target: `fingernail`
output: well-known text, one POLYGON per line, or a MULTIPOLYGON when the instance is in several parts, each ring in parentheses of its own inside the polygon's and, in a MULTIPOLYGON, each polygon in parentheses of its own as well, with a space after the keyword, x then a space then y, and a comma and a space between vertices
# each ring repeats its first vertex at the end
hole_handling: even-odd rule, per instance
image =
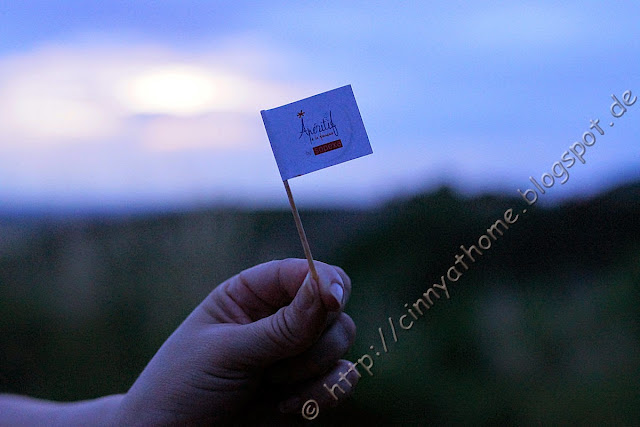
POLYGON ((298 410, 299 405, 300 407, 301 399, 298 397, 292 397, 282 402, 278 405, 280 412, 285 413, 291 413, 298 410))
POLYGON ((301 293, 300 297, 299 308, 302 310, 306 310, 310 308, 313 304, 314 300, 314 294, 312 285, 311 280, 312 280, 308 275, 304 281, 302 286, 299 291, 301 293))
POLYGON ((337 283, 333 283, 330 287, 330 292, 337 302, 340 307, 342 304, 344 293, 342 286, 337 283))

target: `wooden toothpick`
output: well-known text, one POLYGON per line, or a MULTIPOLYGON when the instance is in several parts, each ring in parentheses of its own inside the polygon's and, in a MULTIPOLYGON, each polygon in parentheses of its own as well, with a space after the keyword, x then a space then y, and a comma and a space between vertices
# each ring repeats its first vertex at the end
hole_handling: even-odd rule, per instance
POLYGON ((312 278, 319 284, 319 280, 317 272, 315 268, 312 256, 308 242, 301 220, 292 195, 288 180, 284 180, 283 182, 286 190, 290 205, 294 218, 295 223, 297 228, 304 252, 309 264, 309 269, 311 273, 312 278))

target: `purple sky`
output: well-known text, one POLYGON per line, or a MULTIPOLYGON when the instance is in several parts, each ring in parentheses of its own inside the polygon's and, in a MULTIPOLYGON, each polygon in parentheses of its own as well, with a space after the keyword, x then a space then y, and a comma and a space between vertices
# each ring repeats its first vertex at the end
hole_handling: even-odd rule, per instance
POLYGON ((163 1, 151 2, 24 1, 0 7, 0 203, 7 208, 173 209, 222 204, 285 206, 286 198, 260 117, 260 109, 271 108, 351 83, 375 154, 291 180, 298 205, 364 206, 447 183, 468 194, 486 191, 511 193, 533 186, 528 177, 540 178, 588 130, 592 119, 600 119, 604 132, 584 155, 586 163, 571 167, 568 182, 550 187, 546 200, 589 194, 640 176, 640 102, 629 107, 624 117, 611 118, 612 93, 620 98, 627 89, 640 96, 640 6, 631 3, 535 2, 506 6, 487 2, 447 2, 435 7, 426 2, 388 3, 383 7, 367 2, 286 3, 163 1))

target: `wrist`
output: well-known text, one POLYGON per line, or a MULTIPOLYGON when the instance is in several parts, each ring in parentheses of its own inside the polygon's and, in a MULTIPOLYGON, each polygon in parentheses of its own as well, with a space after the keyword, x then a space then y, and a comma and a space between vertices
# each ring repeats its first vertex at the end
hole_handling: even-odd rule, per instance
POLYGON ((62 426, 84 426, 88 425, 105 426, 117 426, 116 419, 123 395, 112 395, 90 400, 74 402, 57 402, 32 398, 24 396, 8 395, 1 395, 0 400, 0 425, 39 425, 62 426))

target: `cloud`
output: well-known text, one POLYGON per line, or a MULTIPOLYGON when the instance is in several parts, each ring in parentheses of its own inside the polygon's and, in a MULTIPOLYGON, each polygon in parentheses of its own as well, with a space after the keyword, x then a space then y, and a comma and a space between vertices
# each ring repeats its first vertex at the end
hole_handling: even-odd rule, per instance
MULTIPOLYGON (((226 149, 254 143, 258 132, 262 133, 258 110, 288 102, 299 97, 303 85, 287 84, 261 77, 260 69, 238 60, 244 47, 236 41, 232 49, 221 47, 214 52, 184 54, 154 45, 135 44, 127 46, 94 45, 83 43, 44 46, 29 52, 0 59, 0 150, 14 150, 53 149, 60 146, 102 144, 118 139, 124 139, 149 149, 171 150, 218 147, 226 149)), ((246 47, 244 54, 255 56, 255 48, 246 47)))
POLYGON ((195 116, 166 116, 152 117, 139 119, 139 140, 142 146, 152 151, 173 151, 216 148, 242 150, 259 143, 265 143, 266 136, 259 115, 239 112, 217 112, 195 116))
POLYGON ((61 141, 72 142, 78 139, 88 140, 108 135, 114 132, 116 126, 114 105, 110 105, 106 100, 99 70, 99 64, 83 59, 81 55, 71 55, 67 52, 56 53, 51 50, 4 59, 0 63, 0 129, 3 146, 14 143, 23 146, 39 146, 56 144, 61 141))
POLYGON ((313 94, 318 88, 311 80, 283 81, 270 77, 279 73, 267 65, 274 61, 276 68, 286 65, 281 54, 247 37, 238 37, 197 52, 180 52, 157 45, 140 43, 118 44, 79 42, 46 45, 18 55, 0 57, 0 183, 0 197, 5 203, 47 204, 140 205, 201 198, 205 200, 219 196, 255 198, 256 189, 269 184, 255 176, 274 176, 273 184, 278 188, 277 173, 259 112, 313 94))

